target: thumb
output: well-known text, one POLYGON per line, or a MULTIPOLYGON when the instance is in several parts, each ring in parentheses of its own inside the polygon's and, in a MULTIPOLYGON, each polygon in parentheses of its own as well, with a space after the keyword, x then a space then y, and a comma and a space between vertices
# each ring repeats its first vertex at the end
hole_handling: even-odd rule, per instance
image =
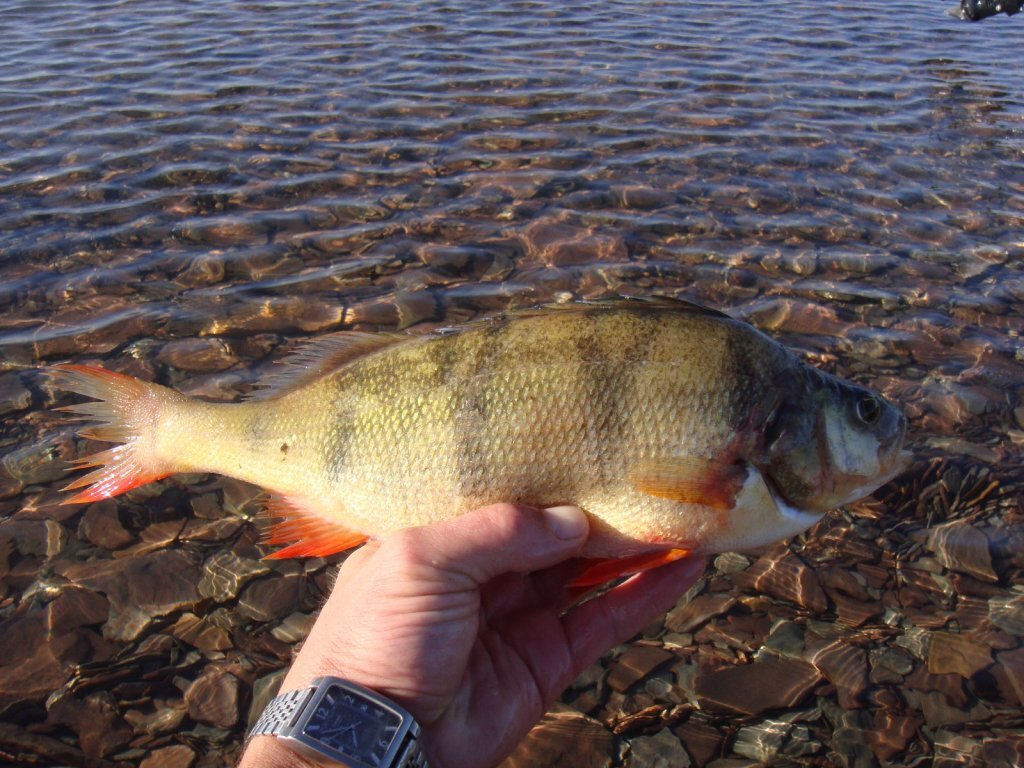
POLYGON ((585 542, 589 531, 589 524, 585 513, 576 506, 561 506, 543 510, 508 504, 498 504, 473 511, 447 521, 427 527, 407 529, 405 535, 406 556, 420 564, 467 577, 477 584, 484 584, 499 575, 511 572, 528 573, 552 566, 578 554, 585 542))

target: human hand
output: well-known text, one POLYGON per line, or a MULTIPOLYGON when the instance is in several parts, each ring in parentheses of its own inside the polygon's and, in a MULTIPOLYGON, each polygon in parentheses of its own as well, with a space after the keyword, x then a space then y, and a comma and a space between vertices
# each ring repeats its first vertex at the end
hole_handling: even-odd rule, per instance
MULTIPOLYGON (((585 514, 571 506, 542 511, 510 505, 495 505, 431 526, 401 530, 352 554, 341 567, 334 589, 283 684, 282 691, 305 687, 318 675, 335 675, 371 688, 405 706, 422 727, 421 740, 430 768, 480 768, 500 763, 579 673, 613 646, 627 640, 659 614, 666 612, 703 571, 702 561, 686 559, 635 576, 605 594, 562 613, 570 602, 566 584, 576 571, 566 560, 578 555, 589 533, 585 514)), ((304 765, 308 762, 271 738, 259 737, 250 744, 238 768, 304 765)))

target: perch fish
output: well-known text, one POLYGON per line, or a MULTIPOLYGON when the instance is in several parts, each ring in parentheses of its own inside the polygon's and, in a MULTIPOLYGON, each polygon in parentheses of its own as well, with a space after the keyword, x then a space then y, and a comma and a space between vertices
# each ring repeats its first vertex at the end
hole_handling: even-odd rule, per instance
POLYGON ((119 444, 78 462, 94 470, 70 484, 72 503, 100 500, 174 473, 214 472, 259 484, 270 493, 270 544, 286 544, 273 557, 312 556, 336 553, 399 528, 443 520, 491 503, 513 502, 542 507, 572 503, 588 511, 592 533, 583 555, 597 560, 580 583, 595 583, 685 556, 751 548, 799 534, 830 509, 866 495, 904 469, 905 418, 897 408, 869 390, 819 371, 764 334, 724 314, 678 300, 567 304, 471 323, 459 330, 419 336, 350 332, 331 335, 298 352, 254 397, 239 403, 210 403, 106 369, 79 365, 57 365, 55 375, 60 386, 95 399, 65 408, 92 422, 81 435, 119 444))

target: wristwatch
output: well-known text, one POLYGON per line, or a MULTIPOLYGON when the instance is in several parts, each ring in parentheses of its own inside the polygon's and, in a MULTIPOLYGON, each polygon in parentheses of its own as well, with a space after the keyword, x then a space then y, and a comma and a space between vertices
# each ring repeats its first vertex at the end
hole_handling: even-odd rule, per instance
POLYGON ((325 757, 348 768, 427 768, 418 741, 420 730, 411 713, 376 692, 337 677, 320 677, 313 680, 310 687, 285 693, 272 699, 248 735, 247 740, 259 735, 272 735, 305 756, 323 762, 325 757))

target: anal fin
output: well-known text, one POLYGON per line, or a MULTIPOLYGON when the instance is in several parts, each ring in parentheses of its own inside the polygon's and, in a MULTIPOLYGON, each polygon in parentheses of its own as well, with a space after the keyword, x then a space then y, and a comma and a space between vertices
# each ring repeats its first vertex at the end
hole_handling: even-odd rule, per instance
POLYGON ((683 558, 691 554, 689 549, 671 548, 648 552, 633 556, 621 558, 600 558, 587 560, 582 572, 569 583, 570 590, 585 591, 585 589, 603 584, 620 577, 637 573, 659 567, 683 558))
POLYGON ((264 533, 264 544, 289 544, 283 548, 267 555, 264 559, 282 559, 294 557, 311 557, 331 555, 361 545, 369 538, 366 534, 352 530, 305 508, 303 500, 272 494, 266 508, 271 520, 264 533))

